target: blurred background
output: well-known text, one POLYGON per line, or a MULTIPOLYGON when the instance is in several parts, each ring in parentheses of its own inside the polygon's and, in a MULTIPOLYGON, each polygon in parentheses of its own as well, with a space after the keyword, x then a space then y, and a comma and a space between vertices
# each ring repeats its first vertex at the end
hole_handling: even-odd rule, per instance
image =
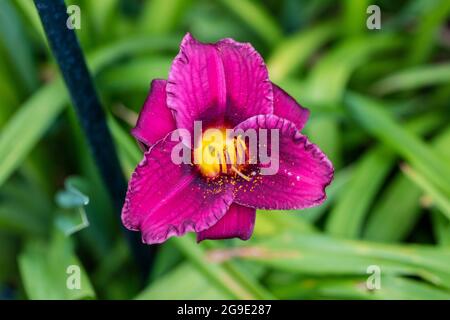
POLYGON ((249 240, 206 241, 197 246, 192 235, 170 240, 158 248, 151 271, 144 278, 130 250, 111 200, 102 184, 56 64, 50 52, 33 2, 29 0, 0 0, 0 299, 450 299, 450 0, 379 1, 357 0, 334 1, 276 0, 134 0, 66 1, 66 5, 75 4, 81 8, 81 29, 76 31, 98 89, 126 178, 143 156, 129 132, 144 101, 152 78, 165 78, 183 35, 188 31, 205 43, 228 37, 253 44, 267 62, 271 79, 312 111, 305 132, 330 157, 336 168, 335 180, 328 189, 328 199, 321 207, 301 211, 279 212, 259 212, 253 238, 249 240), (381 8, 381 30, 368 30, 366 8, 373 3, 381 8), (81 288, 71 290, 70 277, 74 275, 68 266, 80 266, 81 288))

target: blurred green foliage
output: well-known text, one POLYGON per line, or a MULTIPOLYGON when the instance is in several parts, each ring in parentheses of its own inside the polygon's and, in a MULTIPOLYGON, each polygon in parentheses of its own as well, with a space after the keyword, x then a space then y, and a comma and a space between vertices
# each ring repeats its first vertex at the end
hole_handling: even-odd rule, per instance
POLYGON ((446 0, 377 1, 357 0, 330 1, 282 0, 148 0, 66 0, 67 4, 77 4, 81 7, 82 27, 77 32, 106 111, 126 177, 143 156, 129 133, 153 78, 165 78, 183 34, 189 31, 202 41, 215 41, 226 36, 252 43, 265 59, 272 79, 312 111, 305 133, 331 157, 336 168, 335 180, 328 190, 328 200, 320 207, 294 212, 259 212, 254 237, 246 242, 234 240, 197 244, 191 235, 170 240, 159 248, 150 277, 143 282, 120 230, 121 226, 92 161, 57 68, 48 48, 33 2, 28 0, 1 0, 0 5, 0 299, 212 299, 217 298, 278 299, 450 299, 450 31, 449 26, 450 2, 446 0), (69 176, 75 176, 80 192, 91 200, 84 208, 91 226, 68 237, 64 235, 61 223, 65 213, 55 198, 69 176), (375 3, 381 7, 382 30, 368 30, 366 7, 375 3), (367 268, 372 265, 381 267, 381 289, 370 291, 366 285, 367 268), (81 290, 69 290, 66 285, 69 265, 79 265, 81 272, 81 290))

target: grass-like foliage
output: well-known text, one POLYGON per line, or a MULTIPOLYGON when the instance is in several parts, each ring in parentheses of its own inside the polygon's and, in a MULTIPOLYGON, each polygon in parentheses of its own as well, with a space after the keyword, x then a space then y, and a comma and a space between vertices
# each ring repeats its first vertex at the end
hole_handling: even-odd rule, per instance
POLYGON ((328 199, 321 207, 295 212, 259 212, 253 239, 245 242, 236 240, 196 243, 192 236, 172 239, 158 248, 149 277, 142 279, 108 194, 102 183, 55 62, 51 55, 33 2, 29 0, 1 0, 0 5, 0 299, 212 299, 217 298, 230 299, 450 299, 450 44, 449 31, 450 2, 446 0, 377 1, 235 0, 206 1, 186 0, 100 0, 66 0, 81 7, 81 30, 76 30, 104 107, 124 173, 128 177, 143 155, 129 133, 153 78, 166 78, 184 32, 190 31, 203 42, 229 37, 253 44, 266 60, 271 78, 312 112, 305 132, 332 160, 336 168, 335 180, 328 190, 328 199), (376 3, 381 9, 381 31, 366 28, 367 6, 376 3), (371 290, 366 281, 372 274, 374 265, 381 271, 381 288, 371 290), (73 289, 69 283, 73 265, 78 266, 81 277, 80 289, 73 289), (90 226, 69 236, 65 232, 79 225, 85 213, 90 226))

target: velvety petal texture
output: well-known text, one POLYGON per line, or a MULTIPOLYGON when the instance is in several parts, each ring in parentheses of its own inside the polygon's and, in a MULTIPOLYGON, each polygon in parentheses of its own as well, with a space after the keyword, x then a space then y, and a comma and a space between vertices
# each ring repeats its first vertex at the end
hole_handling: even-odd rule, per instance
POLYGON ((306 123, 309 117, 309 110, 303 107, 292 97, 282 89, 276 85, 272 84, 273 88, 274 104, 273 109, 273 114, 281 118, 287 119, 295 124, 298 130, 302 130, 306 123))
POLYGON ((157 79, 152 81, 149 93, 142 109, 139 115, 136 126, 131 131, 133 135, 139 142, 148 147, 165 137, 168 133, 176 129, 175 120, 171 112, 168 108, 166 102, 166 81, 157 79))
MULTIPOLYGON (((274 115, 261 115, 250 118, 236 127, 245 131, 250 128, 257 129, 279 129, 279 165, 278 172, 273 175, 258 175, 249 181, 242 180, 236 194, 235 203, 260 209, 284 210, 308 208, 322 203, 326 199, 325 187, 332 181, 334 170, 330 161, 317 146, 309 142, 307 138, 300 133, 294 123, 274 115)), ((271 150, 270 135, 268 139, 268 150, 271 150)))
POLYGON ((224 69, 219 53, 215 45, 201 43, 195 39, 188 33, 184 38, 181 45, 179 54, 176 57, 172 65, 169 75, 167 87, 167 103, 170 109, 174 111, 177 127, 192 130, 196 119, 206 122, 202 125, 207 125, 209 121, 219 125, 222 120, 223 122, 226 105, 226 89, 224 69))
POLYGON ((256 209, 242 206, 237 204, 232 204, 226 214, 215 224, 210 228, 198 233, 197 234, 197 241, 199 242, 206 239, 216 240, 221 239, 235 238, 236 237, 242 240, 248 240, 252 235, 255 223, 256 209))
POLYGON ((176 143, 165 139, 155 144, 150 150, 146 152, 143 160, 137 167, 130 180, 125 203, 122 212, 122 222, 128 229, 141 231, 143 242, 150 244, 163 242, 170 236, 180 236, 190 231, 200 232, 211 227, 224 216, 233 200, 233 187, 229 185, 218 185, 214 183, 208 183, 196 174, 190 165, 175 165, 171 158, 172 149, 176 143))
POLYGON ((224 39, 214 44, 207 44, 199 42, 188 33, 183 39, 179 53, 175 59, 170 71, 167 87, 167 105, 173 110, 178 128, 193 129, 194 120, 202 120, 204 128, 212 125, 219 126, 235 126, 249 117, 261 114, 269 114, 273 112, 273 90, 264 61, 257 51, 249 43, 240 43, 230 39, 224 39))
POLYGON ((269 114, 273 112, 273 98, 272 87, 266 66, 260 54, 248 43, 240 43, 230 39, 223 39, 216 44, 219 51, 223 63, 225 75, 227 96, 226 100, 227 106, 226 115, 226 120, 230 125, 235 126, 249 117, 261 114, 269 114))

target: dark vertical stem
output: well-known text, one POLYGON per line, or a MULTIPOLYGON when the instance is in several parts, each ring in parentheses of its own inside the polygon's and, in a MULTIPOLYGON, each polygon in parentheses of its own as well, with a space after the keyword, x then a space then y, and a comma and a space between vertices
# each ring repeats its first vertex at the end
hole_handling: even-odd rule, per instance
MULTIPOLYGON (((68 28, 66 24, 68 17, 66 6, 63 0, 34 0, 52 51, 57 61, 69 92, 74 106, 98 169, 105 185, 111 197, 119 217, 126 190, 126 183, 119 162, 113 141, 105 120, 105 116, 95 89, 81 49, 74 31, 68 28)), ((127 238, 144 273, 150 268, 151 255, 149 247, 143 245, 137 233, 126 231, 127 238)))

